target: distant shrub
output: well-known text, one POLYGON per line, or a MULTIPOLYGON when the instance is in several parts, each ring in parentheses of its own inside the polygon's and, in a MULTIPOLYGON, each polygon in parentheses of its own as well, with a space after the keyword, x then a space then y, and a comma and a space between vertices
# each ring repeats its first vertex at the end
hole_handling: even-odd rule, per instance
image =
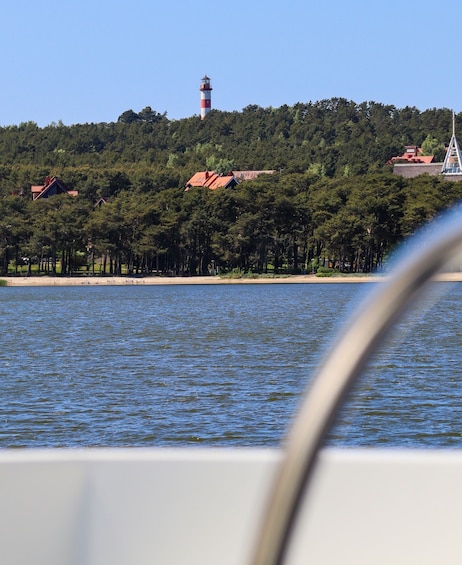
POLYGON ((320 266, 317 270, 316 276, 319 277, 329 277, 339 273, 339 271, 340 270, 327 267, 320 266))
POLYGON ((6 287, 7 285, 7 281, 3 279, 0 279, 0 287, 6 287))
POLYGON ((236 268, 231 271, 226 273, 220 273, 220 278, 225 279, 269 279, 282 278, 286 278, 290 275, 284 274, 264 273, 260 274, 252 271, 246 271, 236 268))
POLYGON ((238 268, 234 268, 233 270, 225 275, 227 278, 238 279, 243 278, 243 277, 245 274, 246 273, 242 270, 238 268))

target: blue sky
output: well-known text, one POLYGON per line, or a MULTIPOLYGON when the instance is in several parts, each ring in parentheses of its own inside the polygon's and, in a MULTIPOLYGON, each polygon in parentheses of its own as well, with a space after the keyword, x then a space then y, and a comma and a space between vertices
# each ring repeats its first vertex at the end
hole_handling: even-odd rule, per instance
POLYGON ((3 86, 0 90, 0 125, 17 124, 31 120, 42 126, 61 120, 64 124, 116 121, 120 114, 130 109, 136 112, 148 106, 174 120, 200 114, 199 84, 204 73, 212 78, 212 107, 224 111, 241 110, 251 103, 264 107, 342 97, 358 102, 371 100, 400 107, 415 106, 421 110, 435 107, 462 110, 462 76, 459 70, 457 14, 450 14, 447 6, 425 0, 414 3, 368 0, 288 0, 278 3, 261 0, 235 0, 231 2, 204 0, 1 0, 0 65, 3 86))

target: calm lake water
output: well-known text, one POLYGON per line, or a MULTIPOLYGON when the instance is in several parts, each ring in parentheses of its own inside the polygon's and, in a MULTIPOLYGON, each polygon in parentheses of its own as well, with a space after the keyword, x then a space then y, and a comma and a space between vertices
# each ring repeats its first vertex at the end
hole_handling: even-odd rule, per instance
MULTIPOLYGON (((278 284, 180 286, 109 286, 0 288, 0 309, 2 324, 0 356, 0 447, 159 446, 205 445, 212 446, 276 446, 283 440, 309 379, 340 322, 353 311, 361 296, 373 287, 373 283, 356 284, 278 284)), ((374 359, 331 434, 330 442, 339 445, 397 445, 462 446, 461 309, 462 283, 438 283, 430 294, 392 333, 389 345, 374 359)))

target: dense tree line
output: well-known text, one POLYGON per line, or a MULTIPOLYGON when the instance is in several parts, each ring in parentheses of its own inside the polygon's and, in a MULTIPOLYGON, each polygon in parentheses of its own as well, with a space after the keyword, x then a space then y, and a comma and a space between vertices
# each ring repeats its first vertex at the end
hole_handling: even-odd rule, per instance
POLYGON ((61 195, 34 201, 16 196, 0 199, 0 266, 4 275, 9 264, 18 272, 57 272, 56 260, 60 259, 60 273, 71 274, 83 266, 89 273, 194 275, 208 273, 217 268, 222 272, 236 270, 258 272, 310 272, 321 265, 338 267, 344 271, 368 272, 381 267, 391 249, 418 226, 462 197, 462 184, 426 176, 409 179, 383 173, 329 179, 306 173, 287 173, 281 172, 244 182, 235 188, 218 190, 170 188, 158 191, 122 190, 110 197, 107 202, 95 207, 90 199, 61 195))
POLYGON ((341 98, 274 108, 248 106, 240 112, 211 111, 203 122, 197 116, 176 121, 147 107, 138 113, 128 109, 113 123, 66 125, 60 123, 41 128, 32 122, 0 128, 0 269, 5 273, 10 264, 17 272, 33 268, 52 273, 57 271, 57 258, 64 274, 72 273, 82 264, 91 272, 138 273, 204 274, 217 266, 223 270, 302 272, 330 263, 346 270, 370 271, 381 266, 389 251, 420 224, 460 198, 461 185, 433 176, 408 180, 392 175, 386 161, 401 152, 406 144, 421 145, 426 152, 433 152, 441 159, 451 134, 452 114, 448 109, 435 109, 422 112, 415 108, 398 108, 371 102, 358 104, 341 98), (231 190, 184 189, 185 183, 194 172, 207 169, 222 172, 230 170, 271 169, 277 172, 244 182, 231 190), (70 189, 79 190, 79 197, 59 196, 31 202, 30 185, 42 183, 47 175, 59 175, 70 189), (94 207, 102 196, 108 203, 94 207))
POLYGON ((441 154, 441 148, 451 138, 452 114, 448 109, 435 109, 422 112, 415 108, 398 109, 393 106, 370 102, 358 104, 344 99, 331 99, 312 103, 303 103, 277 108, 246 107, 240 112, 223 112, 213 109, 203 122, 197 116, 180 120, 171 120, 148 107, 138 113, 131 110, 123 113, 116 122, 66 126, 60 123, 41 128, 32 122, 0 128, 0 148, 1 192, 5 194, 29 189, 30 184, 39 184, 47 174, 56 174, 89 197, 102 192, 127 188, 123 176, 129 177, 131 182, 148 191, 180 186, 197 170, 256 169, 270 169, 301 173, 311 172, 329 177, 355 175, 382 171, 385 163, 393 156, 402 153, 405 144, 422 145, 441 154))

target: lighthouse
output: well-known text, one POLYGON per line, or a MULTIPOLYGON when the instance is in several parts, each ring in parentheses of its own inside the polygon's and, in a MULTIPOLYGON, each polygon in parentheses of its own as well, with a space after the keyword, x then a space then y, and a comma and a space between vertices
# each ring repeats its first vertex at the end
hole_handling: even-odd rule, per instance
POLYGON ((202 78, 200 87, 201 99, 201 110, 200 114, 201 116, 201 120, 204 120, 206 116, 211 109, 211 94, 212 88, 210 82, 211 79, 206 75, 202 78))

